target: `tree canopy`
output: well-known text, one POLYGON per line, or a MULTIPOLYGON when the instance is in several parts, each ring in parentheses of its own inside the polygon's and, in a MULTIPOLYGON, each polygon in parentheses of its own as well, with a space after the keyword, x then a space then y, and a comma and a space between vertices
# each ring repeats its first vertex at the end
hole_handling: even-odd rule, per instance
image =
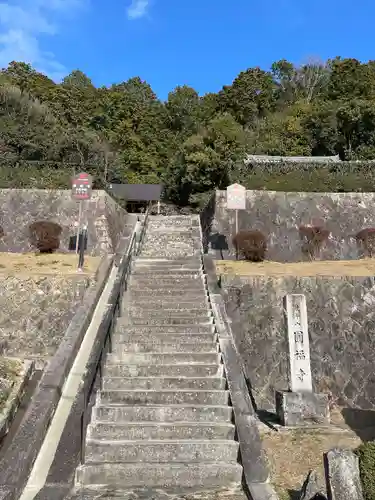
POLYGON ((161 101, 147 82, 138 77, 106 87, 96 88, 89 77, 79 70, 73 70, 59 85, 24 62, 12 62, 0 74, 0 165, 13 165, 14 173, 25 161, 41 165, 59 165, 69 178, 73 168, 94 168, 100 187, 112 182, 141 183, 165 183, 167 198, 179 204, 193 203, 213 188, 224 188, 233 177, 233 173, 247 153, 289 156, 339 155, 342 160, 375 160, 375 61, 363 62, 338 57, 325 62, 311 59, 298 67, 284 59, 273 63, 269 71, 257 67, 244 69, 230 85, 225 85, 220 91, 200 96, 196 90, 186 85, 178 86, 170 92, 166 101, 161 101))

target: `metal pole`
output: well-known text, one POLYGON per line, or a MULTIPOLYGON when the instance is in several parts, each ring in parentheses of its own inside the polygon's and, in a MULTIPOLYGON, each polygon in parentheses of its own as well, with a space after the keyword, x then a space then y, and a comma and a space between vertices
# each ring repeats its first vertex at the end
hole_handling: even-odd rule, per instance
POLYGON ((235 223, 236 233, 234 234, 237 234, 239 229, 238 218, 238 210, 235 210, 235 223))
POLYGON ((79 209, 78 224, 76 242, 76 253, 78 253, 79 243, 79 238, 81 226, 81 223, 83 203, 81 200, 79 203, 79 209))
POLYGON ((80 235, 80 240, 79 255, 78 270, 80 273, 83 269, 84 263, 84 258, 85 246, 87 235, 87 229, 86 225, 85 225, 82 230, 82 231, 80 235))

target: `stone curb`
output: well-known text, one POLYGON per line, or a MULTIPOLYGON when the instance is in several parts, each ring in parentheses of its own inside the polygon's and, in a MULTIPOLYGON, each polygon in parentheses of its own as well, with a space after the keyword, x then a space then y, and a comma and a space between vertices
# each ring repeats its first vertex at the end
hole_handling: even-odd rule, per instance
POLYGON ((34 372, 35 366, 34 361, 29 361, 25 360, 23 363, 22 371, 17 382, 12 389, 5 403, 4 408, 0 415, 0 439, 3 439, 8 432, 12 422, 19 407, 23 397, 26 385, 27 385, 34 372))
POLYGON ((86 292, 83 302, 75 314, 55 354, 47 365, 40 382, 33 396, 22 421, 9 447, 0 461, 0 500, 16 500, 26 483, 36 458, 42 445, 44 438, 61 396, 61 390, 81 344, 86 330, 90 322, 112 266, 112 257, 105 256, 97 273, 98 283, 86 292))
POLYGON ((253 500, 278 500, 277 496, 269 482, 269 472, 266 458, 263 448, 256 417, 247 386, 242 366, 242 361, 235 347, 229 319, 226 311, 224 299, 218 283, 214 261, 210 255, 203 255, 203 262, 205 273, 207 277, 207 286, 209 290, 211 303, 218 332, 220 346, 235 418, 236 429, 239 443, 245 482, 253 500))

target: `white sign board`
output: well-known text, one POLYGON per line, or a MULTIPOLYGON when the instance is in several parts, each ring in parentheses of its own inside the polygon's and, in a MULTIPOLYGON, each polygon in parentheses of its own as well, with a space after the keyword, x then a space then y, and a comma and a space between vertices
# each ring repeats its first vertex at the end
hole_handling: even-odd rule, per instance
POLYGON ((290 294, 285 297, 285 307, 287 322, 290 368, 290 390, 293 392, 312 392, 312 379, 310 359, 310 353, 307 316, 306 297, 302 294, 290 294))
POLYGON ((227 209, 234 210, 246 210, 246 188, 238 184, 234 184, 227 187, 227 209))

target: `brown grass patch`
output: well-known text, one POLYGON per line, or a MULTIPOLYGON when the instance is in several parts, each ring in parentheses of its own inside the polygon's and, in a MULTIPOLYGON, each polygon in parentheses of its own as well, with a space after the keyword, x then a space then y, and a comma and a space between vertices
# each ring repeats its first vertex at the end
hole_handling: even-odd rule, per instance
POLYGON ((288 263, 284 263, 269 261, 265 261, 261 263, 254 263, 242 261, 228 261, 220 260, 216 261, 216 271, 219 276, 221 274, 247 276, 292 276, 296 277, 331 276, 353 276, 357 277, 362 276, 375 276, 375 258, 366 258, 361 260, 335 261, 321 261, 288 263))
MULTIPOLYGON (((74 254, 62 254, 56 253, 52 254, 26 253, 0 253, 0 274, 13 275, 17 274, 28 275, 66 275, 77 274, 78 260, 78 255, 74 254)), ((96 257, 86 256, 84 264, 83 274, 92 275, 97 271, 102 257, 96 257)))
POLYGON ((293 500, 299 497, 297 493, 292 493, 299 491, 309 471, 313 469, 317 471, 323 484, 324 484, 324 477, 323 454, 333 448, 355 449, 360 445, 362 441, 357 435, 352 432, 335 432, 329 433, 316 430, 295 429, 297 430, 265 431, 261 431, 264 449, 266 452, 270 467, 271 481, 282 500, 293 500))

